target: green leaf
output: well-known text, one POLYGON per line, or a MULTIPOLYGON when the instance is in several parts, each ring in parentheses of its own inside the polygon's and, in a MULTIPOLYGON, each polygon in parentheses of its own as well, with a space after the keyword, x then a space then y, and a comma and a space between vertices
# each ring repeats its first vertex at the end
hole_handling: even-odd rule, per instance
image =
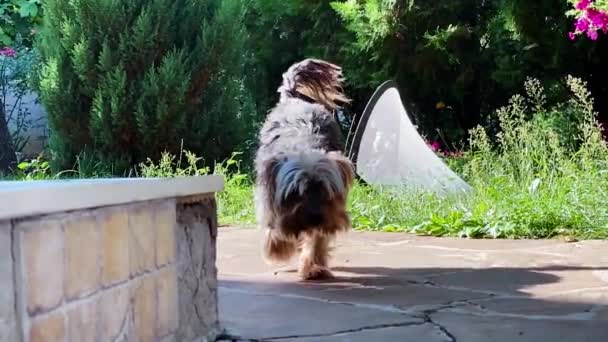
POLYGON ((17 167, 21 170, 24 170, 28 168, 30 164, 27 162, 23 162, 19 163, 17 167))
POLYGON ((7 11, 8 13, 9 8, 9 4, 3 3, 4 4, 0 4, 0 16, 3 16, 7 11))
POLYGON ((382 227, 382 231, 387 232, 397 232, 401 231, 398 225, 389 224, 382 227))
POLYGON ((372 221, 368 218, 364 216, 360 216, 355 219, 355 221, 357 226, 364 227, 366 228, 371 226, 372 221))
POLYGON ((11 45, 13 41, 12 40, 10 36, 6 34, 6 32, 0 26, 0 43, 2 43, 4 45, 11 45))
POLYGON ((18 2, 20 16, 23 18, 30 17, 36 17, 38 14, 39 9, 38 8, 37 1, 26 0, 22 0, 18 2))

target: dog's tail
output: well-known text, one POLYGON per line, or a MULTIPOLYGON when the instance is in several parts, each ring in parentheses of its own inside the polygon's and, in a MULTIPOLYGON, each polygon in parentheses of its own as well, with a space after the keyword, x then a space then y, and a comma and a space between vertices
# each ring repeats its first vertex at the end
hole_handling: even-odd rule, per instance
POLYGON ((276 156, 267 166, 266 178, 265 182, 270 191, 270 205, 279 211, 294 195, 298 198, 305 197, 311 199, 304 204, 312 217, 319 214, 319 201, 315 207, 315 196, 323 194, 331 199, 337 196, 345 199, 354 179, 354 171, 351 161, 338 152, 326 152, 319 150, 302 153, 284 154, 276 156))

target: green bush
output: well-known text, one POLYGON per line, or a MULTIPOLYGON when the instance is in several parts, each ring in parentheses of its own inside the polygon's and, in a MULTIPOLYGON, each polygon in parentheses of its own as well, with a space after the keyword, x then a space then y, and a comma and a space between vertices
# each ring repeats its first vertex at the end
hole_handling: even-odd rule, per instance
POLYGON ((204 156, 208 162, 226 157, 246 139, 255 113, 243 74, 247 59, 245 44, 247 36, 243 23, 244 7, 239 0, 220 1, 176 0, 117 1, 97 0, 49 0, 44 2, 44 24, 37 44, 43 60, 38 86, 42 101, 48 113, 51 130, 50 145, 54 170, 72 167, 78 154, 84 151, 114 168, 118 172, 136 165, 148 157, 158 161, 163 151, 178 153, 183 140, 185 148, 204 156))

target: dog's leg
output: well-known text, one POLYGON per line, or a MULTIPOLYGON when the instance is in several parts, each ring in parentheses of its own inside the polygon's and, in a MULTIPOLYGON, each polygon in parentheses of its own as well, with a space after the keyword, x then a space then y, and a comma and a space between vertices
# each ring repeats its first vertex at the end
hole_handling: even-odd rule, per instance
POLYGON ((264 255, 266 261, 271 263, 280 262, 286 262, 293 257, 297 250, 297 241, 292 239, 283 239, 277 236, 277 234, 273 232, 273 230, 269 228, 265 228, 264 255))
POLYGON ((334 278, 328 266, 330 237, 326 235, 313 232, 302 235, 300 250, 299 270, 300 277, 305 280, 316 280, 334 278))

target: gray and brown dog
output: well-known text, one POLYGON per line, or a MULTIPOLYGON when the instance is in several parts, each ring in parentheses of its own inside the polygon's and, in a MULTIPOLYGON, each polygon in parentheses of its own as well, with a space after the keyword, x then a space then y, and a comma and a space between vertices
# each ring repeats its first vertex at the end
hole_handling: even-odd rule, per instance
POLYGON ((262 129, 255 164, 257 176, 255 193, 256 212, 259 225, 265 230, 264 256, 270 261, 285 262, 299 252, 299 274, 305 281, 333 277, 328 264, 330 244, 337 234, 350 229, 350 220, 346 210, 347 195, 354 181, 354 169, 350 160, 342 155, 343 146, 340 128, 333 114, 334 110, 341 104, 349 101, 342 91, 343 75, 339 66, 321 60, 307 59, 291 66, 283 76, 283 83, 279 89, 280 101, 269 114, 262 129))

